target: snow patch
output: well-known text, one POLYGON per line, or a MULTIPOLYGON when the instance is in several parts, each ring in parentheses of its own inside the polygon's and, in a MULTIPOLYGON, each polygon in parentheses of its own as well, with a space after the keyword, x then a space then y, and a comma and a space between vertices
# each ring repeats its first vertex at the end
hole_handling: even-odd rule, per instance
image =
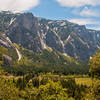
POLYGON ((12 18, 9 25, 11 25, 16 19, 17 18, 12 18))
POLYGON ((6 37, 7 40, 11 43, 12 43, 10 39, 8 38, 10 37, 6 37))
POLYGON ((90 58, 91 59, 92 59, 91 55, 90 58))
POLYGON ((18 55, 18 61, 20 61, 22 57, 22 56, 18 49, 16 48, 15 48, 18 55))
POLYGON ((68 54, 64 53, 63 54, 64 56, 68 56, 68 54))
POLYGON ((47 30, 49 30, 49 26, 46 25, 47 30))
POLYGON ((62 22, 60 26, 65 26, 66 24, 64 21, 63 24, 62 22))
POLYGON ((67 39, 64 41, 67 43, 71 37, 70 34, 67 39))
POLYGON ((79 37, 80 42, 87 46, 89 49, 90 46, 85 42, 81 39, 79 37))
POLYGON ((74 44, 71 42, 69 42, 74 49, 76 48, 74 44))
POLYGON ((65 44, 64 43, 55 31, 52 30, 58 38, 60 43, 61 43, 61 44, 63 48, 63 52, 65 53, 65 44))
POLYGON ((0 42, 4 45, 8 47, 10 46, 7 44, 7 43, 0 39, 0 42))
POLYGON ((97 45, 97 48, 100 49, 100 46, 97 45))
POLYGON ((54 23, 53 22, 53 21, 49 21, 48 24, 54 23))
POLYGON ((100 36, 99 34, 97 34, 97 38, 99 38, 100 36))

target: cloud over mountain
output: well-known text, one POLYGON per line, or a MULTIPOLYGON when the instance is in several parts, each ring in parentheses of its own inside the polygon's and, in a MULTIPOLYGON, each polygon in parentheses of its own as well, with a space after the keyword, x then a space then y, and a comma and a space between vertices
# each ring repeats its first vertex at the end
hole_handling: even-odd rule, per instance
POLYGON ((72 13, 76 15, 87 17, 100 17, 100 14, 98 9, 94 7, 92 8, 90 8, 86 6, 84 7, 82 8, 84 9, 78 9, 78 8, 73 10, 72 13))
POLYGON ((80 25, 88 25, 89 24, 100 25, 100 22, 93 19, 85 18, 78 18, 80 19, 76 18, 78 19, 70 19, 69 21, 73 23, 76 23, 80 25))
POLYGON ((80 13, 81 16, 88 16, 86 17, 90 16, 99 17, 100 15, 98 10, 94 9, 90 9, 87 7, 85 7, 80 13))
POLYGON ((18 12, 28 10, 38 5, 39 4, 39 0, 0 0, 0 11, 5 11, 3 10, 7 11, 10 10, 8 11, 18 12))
POLYGON ((98 0, 58 0, 56 1, 62 5, 62 6, 69 7, 79 7, 87 5, 93 6, 100 5, 100 1, 98 0))

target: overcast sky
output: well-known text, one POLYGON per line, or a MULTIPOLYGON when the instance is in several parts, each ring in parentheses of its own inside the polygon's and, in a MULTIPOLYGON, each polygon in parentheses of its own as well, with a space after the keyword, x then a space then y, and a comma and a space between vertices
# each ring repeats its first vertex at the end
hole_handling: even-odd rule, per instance
POLYGON ((77 23, 81 25, 85 25, 89 28, 100 30, 100 0, 0 0, 0 9, 1 11, 6 10, 7 12, 7 10, 15 12, 32 12, 35 16, 42 17, 49 19, 68 20, 72 22, 77 23))

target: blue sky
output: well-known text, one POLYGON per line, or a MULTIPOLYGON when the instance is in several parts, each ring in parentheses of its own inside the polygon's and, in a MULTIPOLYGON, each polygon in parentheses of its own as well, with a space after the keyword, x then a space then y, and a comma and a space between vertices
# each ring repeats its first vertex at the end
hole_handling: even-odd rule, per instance
POLYGON ((58 2, 55 0, 41 0, 40 5, 39 5, 36 7, 30 10, 28 11, 30 11, 35 15, 41 17, 43 17, 49 19, 54 19, 52 20, 57 19, 61 19, 59 20, 63 19, 67 19, 73 17, 71 16, 75 17, 74 16, 70 11, 74 8, 69 8, 68 6, 68 8, 60 6, 58 2))
POLYGON ((81 25, 86 25, 88 29, 89 28, 99 30, 100 30, 100 10, 99 12, 100 6, 100 0, 0 0, 0 10, 8 10, 16 12, 31 12, 36 16, 45 18, 55 20, 68 20, 74 23, 77 23, 81 25), (11 5, 12 3, 12 7, 11 5))
MULTIPOLYGON (((61 19, 66 20, 68 20, 72 22, 77 23, 81 25, 85 24, 87 27, 88 28, 96 29, 99 30, 100 28, 100 15, 99 8, 100 10, 100 5, 91 5, 91 4, 89 5, 85 4, 82 6, 80 6, 78 7, 73 4, 73 6, 72 7, 65 5, 64 6, 60 4, 60 3, 55 0, 41 0, 39 5, 36 7, 30 10, 29 11, 33 13, 36 16, 45 18, 50 19, 63 20, 61 19)), ((78 1, 76 0, 71 0, 74 1, 78 1)), ((64 0, 67 1, 69 0, 64 0)))

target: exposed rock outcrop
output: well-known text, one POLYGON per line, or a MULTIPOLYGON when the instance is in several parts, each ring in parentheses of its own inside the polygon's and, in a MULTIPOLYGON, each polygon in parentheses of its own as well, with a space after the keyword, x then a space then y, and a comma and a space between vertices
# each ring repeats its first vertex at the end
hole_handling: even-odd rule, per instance
MULTIPOLYGON (((9 19, 7 22, 8 23, 6 29, 5 27, 7 37, 9 37, 11 41, 31 50, 32 50, 35 52, 39 53, 41 52, 48 47, 55 49, 60 52, 75 58, 81 60, 87 60, 95 53, 97 49, 100 49, 100 31, 97 31, 88 29, 83 25, 81 26, 77 24, 71 23, 65 20, 48 20, 40 18, 38 18, 34 16, 30 13, 14 14, 8 14, 0 13, 0 16, 7 16, 5 17, 9 19)), ((3 43, 2 40, 1 42, 3 43)), ((4 21, 3 23, 5 23, 4 21)))

